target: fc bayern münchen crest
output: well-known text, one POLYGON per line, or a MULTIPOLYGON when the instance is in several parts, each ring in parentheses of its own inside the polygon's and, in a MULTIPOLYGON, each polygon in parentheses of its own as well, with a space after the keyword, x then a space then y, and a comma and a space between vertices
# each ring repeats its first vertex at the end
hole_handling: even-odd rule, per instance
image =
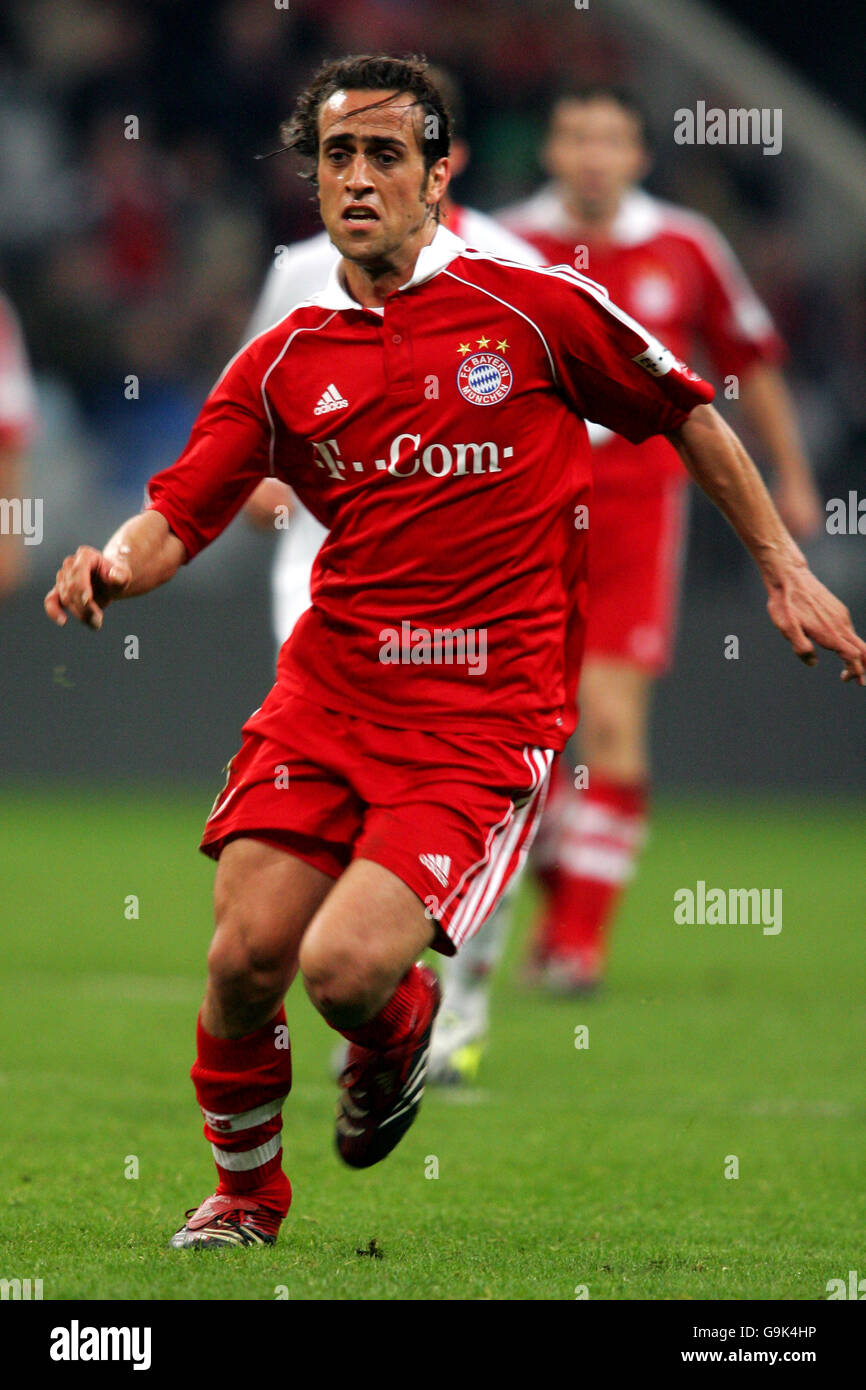
POLYGON ((503 400, 510 392, 513 382, 511 369, 503 357, 494 353, 480 352, 466 358, 461 362, 457 376, 457 383, 460 393, 469 403, 482 406, 496 404, 503 400))

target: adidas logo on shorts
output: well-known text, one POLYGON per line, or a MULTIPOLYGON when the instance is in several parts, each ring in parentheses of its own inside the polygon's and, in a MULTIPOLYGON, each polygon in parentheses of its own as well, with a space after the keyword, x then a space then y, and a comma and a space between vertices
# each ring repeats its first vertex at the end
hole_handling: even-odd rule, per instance
POLYGON ((443 886, 447 886, 451 865, 450 856, 424 854, 419 856, 420 863, 430 871, 443 886))
POLYGON ((348 401, 343 397, 332 382, 323 393, 314 409, 313 413, 317 416, 343 408, 348 408, 348 401))

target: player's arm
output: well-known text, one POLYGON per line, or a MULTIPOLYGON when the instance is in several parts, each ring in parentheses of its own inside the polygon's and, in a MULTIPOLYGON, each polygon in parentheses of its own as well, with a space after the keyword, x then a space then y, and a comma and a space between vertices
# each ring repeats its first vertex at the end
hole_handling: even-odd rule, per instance
MULTIPOLYGON (((247 342, 273 327, 312 292, 324 287, 332 268, 339 261, 339 254, 324 232, 291 248, 280 248, 281 254, 269 270, 244 336, 247 342)), ((244 505, 244 515, 251 524, 261 530, 273 530, 277 507, 286 507, 288 517, 294 509, 294 494, 287 485, 274 478, 267 478, 260 483, 244 505)))
POLYGON ((743 377, 740 389, 740 405, 763 446, 775 474, 773 492, 781 518, 795 536, 805 539, 815 535, 820 526, 823 513, 821 501, 806 454, 793 401, 781 371, 771 362, 755 362, 743 377))
MULTIPOLYGON (((250 321, 245 332, 245 341, 249 340, 264 332, 288 312, 292 305, 304 297, 305 290, 297 282, 299 277, 291 272, 291 261, 288 266, 282 261, 271 267, 250 321)), ((260 483, 244 505, 243 514, 250 523, 259 530, 273 530, 277 506, 287 506, 290 514, 293 503, 293 495, 290 488, 275 478, 267 478, 260 483)), ((321 280, 323 284, 328 276, 326 269, 321 280)))
POLYGON ((638 445, 652 434, 664 434, 676 448, 689 472, 731 523, 755 561, 769 594, 768 609, 771 619, 807 664, 816 663, 814 642, 838 653, 844 662, 843 679, 866 685, 866 645, 854 630, 847 609, 814 576, 779 515, 759 473, 737 436, 709 403, 714 391, 632 318, 608 300, 604 291, 564 268, 554 268, 537 287, 536 298, 551 340, 559 390, 581 417, 596 421, 638 445))
POLYGON ((700 315, 700 333, 720 375, 726 375, 732 368, 739 378, 739 402, 762 447, 773 472, 773 494, 782 519, 796 538, 809 539, 820 526, 822 508, 798 423, 796 408, 778 363, 785 356, 785 345, 773 326, 772 319, 752 287, 729 244, 712 225, 697 218, 698 233, 692 245, 705 293, 700 315))
POLYGON ((850 615, 844 605, 815 577, 779 515, 759 473, 736 435, 711 405, 699 404, 681 425, 668 436, 692 476, 730 522, 755 561, 769 595, 768 611, 772 621, 787 639, 799 657, 810 666, 816 664, 815 643, 837 653, 845 663, 841 679, 866 685, 866 645, 853 628, 850 615))
POLYGON ((101 552, 93 547, 81 546, 63 561, 53 586, 44 600, 45 612, 59 626, 64 626, 69 614, 96 630, 101 627, 105 608, 110 602, 146 593, 171 579, 188 557, 183 543, 172 532, 164 516, 156 511, 146 511, 127 520, 112 537, 101 552))

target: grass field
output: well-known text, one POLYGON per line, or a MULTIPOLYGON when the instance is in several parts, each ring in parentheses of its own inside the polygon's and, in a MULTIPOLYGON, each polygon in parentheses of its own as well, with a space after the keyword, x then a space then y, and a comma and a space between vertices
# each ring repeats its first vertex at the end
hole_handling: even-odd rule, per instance
MULTIPOLYGON (((165 1249, 184 1212, 213 1190, 213 1170, 188 1076, 210 924, 211 865, 194 851, 208 796, 168 792, 90 799, 8 794, 0 799, 2 975, 0 994, 0 1156, 4 1212, 0 1277, 42 1278, 45 1299, 273 1299, 281 1285, 291 1299, 573 1299, 579 1285, 594 1299, 822 1299, 828 1280, 864 1267, 864 1050, 862 814, 856 807, 660 802, 642 872, 620 917, 608 992, 592 1002, 550 1001, 517 985, 518 940, 513 941, 497 986, 491 1047, 475 1088, 465 1092, 428 1091, 417 1123, 387 1162, 368 1172, 349 1172, 335 1158, 332 1139, 333 1088, 326 1066, 334 1038, 297 988, 289 1001, 296 1083, 286 1110, 287 1165, 296 1202, 274 1249, 200 1254, 165 1249), (673 893, 700 880, 724 887, 781 887, 784 895, 783 929, 774 937, 753 926, 674 926, 673 893), (589 1026, 589 1047, 574 1047, 579 1024, 589 1026), (124 916, 132 894, 139 898, 138 920, 124 916), (384 1257, 362 1255, 374 1238, 384 1257)), ((527 889, 521 903, 521 937, 532 905, 527 889)))

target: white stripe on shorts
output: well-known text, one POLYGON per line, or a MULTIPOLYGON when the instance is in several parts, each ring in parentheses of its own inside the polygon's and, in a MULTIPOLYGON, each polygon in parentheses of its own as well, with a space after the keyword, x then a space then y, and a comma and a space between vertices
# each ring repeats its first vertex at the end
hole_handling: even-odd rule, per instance
MULTIPOLYGON (((472 914, 472 919, 479 927, 491 912, 501 887, 502 879, 512 858, 516 846, 520 843, 527 821, 531 814, 535 799, 535 795, 516 813, 513 822, 506 832, 491 859, 490 868, 482 886, 482 895, 472 914)), ((545 768, 541 750, 524 748, 523 755, 533 770, 533 788, 535 793, 543 781, 545 768)), ((463 935, 469 934, 471 927, 470 923, 463 935)))
POLYGON ((479 869, 476 880, 449 922, 448 933, 454 945, 458 946, 480 926, 493 909, 516 848, 520 846, 520 863, 524 858, 530 844, 520 845, 527 831, 537 819, 539 804, 554 757, 553 750, 524 747, 523 756, 532 774, 529 801, 516 812, 512 807, 506 817, 494 826, 488 837, 484 859, 472 869, 479 869))
POLYGON ((461 935, 461 941, 484 923, 493 910, 503 888, 503 880, 517 848, 520 856, 510 877, 511 879, 523 864, 534 834, 542 800, 546 788, 545 779, 553 760, 552 750, 529 750, 537 775, 533 780, 534 791, 530 800, 518 811, 490 870, 485 891, 472 919, 461 935))
POLYGON ((484 922, 491 911, 501 887, 502 881, 532 810, 532 801, 518 811, 502 836, 491 858, 487 872, 480 877, 481 896, 474 901, 470 920, 462 923, 459 936, 455 935, 455 945, 459 944, 479 926, 484 922))
POLYGON ((213 819, 224 811, 239 789, 239 787, 235 787, 230 791, 220 805, 218 798, 207 819, 207 823, 210 823, 213 819))

